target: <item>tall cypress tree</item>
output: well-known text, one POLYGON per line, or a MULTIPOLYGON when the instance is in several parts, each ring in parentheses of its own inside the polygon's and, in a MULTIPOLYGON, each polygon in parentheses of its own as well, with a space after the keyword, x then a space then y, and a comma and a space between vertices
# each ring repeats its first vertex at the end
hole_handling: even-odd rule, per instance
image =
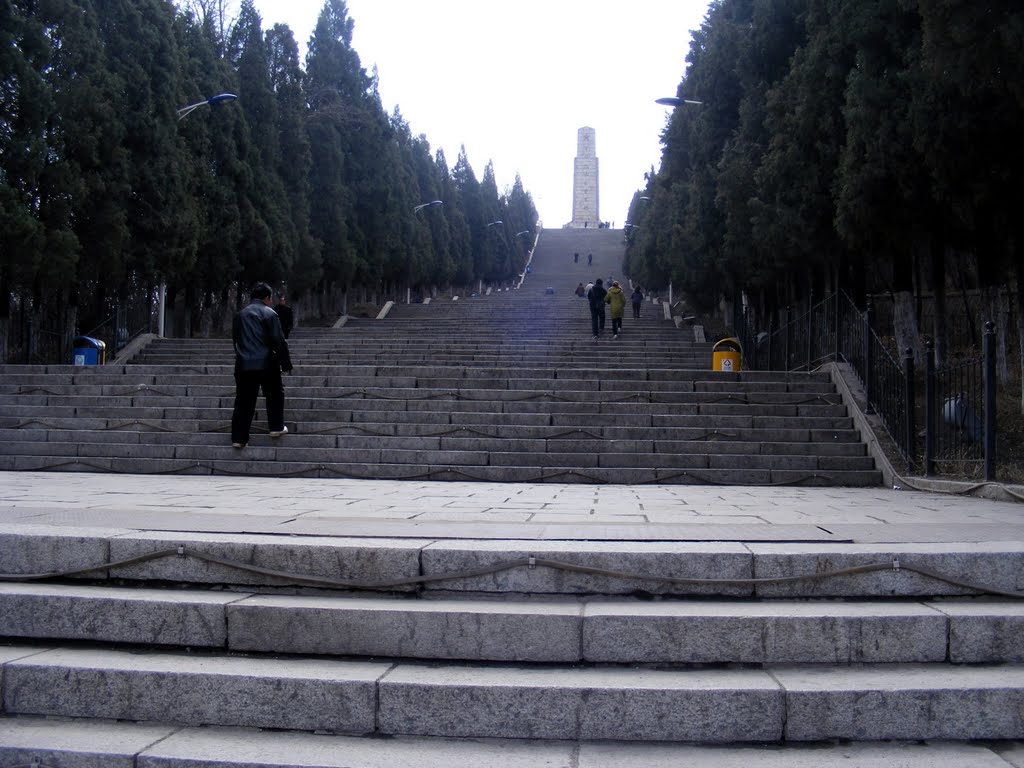
POLYGON ((347 168, 345 151, 347 133, 360 123, 360 115, 354 104, 361 99, 368 84, 351 44, 353 25, 343 0, 326 0, 309 45, 306 63, 306 96, 309 107, 307 122, 311 153, 317 158, 310 170, 311 232, 321 242, 325 278, 344 287, 350 285, 356 274, 356 253, 351 232, 354 215, 354 195, 345 181, 347 168))
POLYGON ((0 143, 0 286, 4 291, 0 317, 10 316, 6 291, 12 289, 26 291, 32 288, 47 250, 47 230, 40 216, 40 188, 48 156, 47 127, 55 108, 52 90, 44 80, 43 73, 50 60, 51 50, 45 35, 43 22, 36 14, 36 3, 4 1, 0 5, 0 67, 4 73, 4 88, 0 89, 0 125, 3 131, 0 143))
POLYGON ((162 0, 94 0, 109 67, 124 86, 113 106, 121 118, 124 131, 124 147, 130 158, 130 194, 127 207, 127 217, 130 233, 128 269, 143 274, 174 274, 187 259, 191 235, 183 160, 178 143, 177 109, 182 92, 179 54, 173 29, 174 8, 162 0))
POLYGON ((279 149, 276 171, 281 181, 287 200, 289 218, 295 231, 295 257, 288 279, 289 290, 295 297, 311 289, 320 281, 323 273, 320 243, 310 233, 310 209, 309 176, 312 163, 309 139, 306 131, 304 94, 302 84, 303 74, 299 64, 298 47, 290 29, 283 25, 275 25, 266 35, 271 84, 276 98, 276 136, 279 149))
POLYGON ((245 118, 245 142, 251 143, 252 151, 244 150, 246 173, 242 179, 244 187, 239 189, 247 204, 242 207, 248 221, 243 221, 243 278, 249 284, 261 279, 276 282, 289 277, 295 258, 297 232, 288 213, 289 206, 278 170, 281 162, 277 108, 271 80, 269 55, 261 26, 261 19, 251 0, 243 0, 238 19, 232 30, 229 42, 229 58, 237 72, 239 87, 239 106, 245 118))

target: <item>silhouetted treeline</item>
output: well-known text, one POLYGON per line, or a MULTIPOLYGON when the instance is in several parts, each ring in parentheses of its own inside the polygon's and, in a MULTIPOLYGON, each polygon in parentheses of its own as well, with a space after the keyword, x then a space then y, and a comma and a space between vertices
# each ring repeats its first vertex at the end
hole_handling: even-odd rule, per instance
POLYGON ((673 284, 704 310, 745 298, 766 327, 769 314, 840 288, 863 305, 867 293, 889 293, 895 306, 894 332, 900 347, 918 348, 925 333, 945 352, 947 305, 979 290, 987 298, 987 317, 1005 323, 1005 296, 1016 296, 1019 323, 1024 235, 1024 8, 1019 0, 716 0, 692 42, 678 96, 703 103, 676 106, 664 131, 662 165, 631 204, 625 271, 647 286, 673 284), (918 328, 918 296, 928 293, 934 327, 918 328))
POLYGON ((326 0, 302 63, 292 31, 281 24, 265 30, 251 0, 244 0, 227 24, 224 0, 193 0, 179 8, 168 0, 0 0, 0 323, 31 311, 85 331, 108 316, 117 301, 153 299, 156 285, 165 282, 171 302, 187 305, 193 333, 213 315, 227 315, 245 287, 258 280, 282 284, 312 312, 337 313, 338 297, 356 286, 377 292, 507 281, 523 268, 526 253, 538 214, 519 178, 511 190, 498 190, 490 163, 478 180, 463 150, 450 168, 441 150, 433 154, 425 135, 414 136, 399 112, 384 112, 374 74, 366 73, 352 44, 353 21, 343 0, 326 0), (203 106, 179 121, 178 109, 221 93, 237 94, 237 100, 203 106), (415 211, 423 201, 444 202, 415 211))

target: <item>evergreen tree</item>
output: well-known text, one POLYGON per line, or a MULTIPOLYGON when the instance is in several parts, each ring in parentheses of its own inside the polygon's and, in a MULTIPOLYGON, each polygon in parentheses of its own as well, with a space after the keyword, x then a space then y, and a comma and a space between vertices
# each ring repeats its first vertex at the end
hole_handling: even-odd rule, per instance
POLYGON ((287 278, 294 262, 297 233, 288 212, 289 206, 281 179, 277 172, 281 159, 278 125, 277 105, 271 80, 269 55, 262 31, 261 20, 251 0, 243 0, 238 19, 232 30, 229 42, 230 58, 237 72, 239 104, 245 119, 241 141, 251 144, 251 152, 246 145, 240 148, 245 160, 246 172, 240 179, 239 194, 243 201, 240 207, 248 220, 243 220, 243 278, 247 284, 266 279, 275 283, 287 278))
POLYGON ((352 283, 357 271, 357 255, 352 231, 355 197, 345 180, 348 172, 346 154, 347 136, 359 122, 359 113, 353 105, 361 99, 369 83, 351 46, 353 24, 343 0, 327 0, 319 16, 309 47, 306 63, 306 94, 309 110, 307 122, 311 154, 317 158, 310 172, 311 232, 321 242, 325 279, 346 286, 352 283))
POLYGON ((124 148, 128 154, 131 193, 127 202, 126 217, 130 233, 127 269, 142 275, 181 273, 187 266, 192 236, 183 161, 178 143, 177 109, 182 93, 179 55, 173 30, 174 8, 163 0, 94 0, 109 68, 124 86, 113 105, 123 124, 124 148))
POLYGON ((287 26, 275 25, 266 35, 269 60, 271 84, 276 98, 276 134, 279 150, 276 172, 280 179, 287 199, 287 214, 295 231, 295 260, 288 278, 289 289, 296 296, 314 287, 321 279, 323 271, 320 249, 321 245, 310 233, 309 175, 312 163, 305 121, 305 104, 302 83, 303 74, 299 64, 298 49, 291 31, 287 26))
POLYGON ((23 294, 34 286, 48 250, 48 233, 43 218, 43 179, 50 150, 47 139, 47 129, 55 110, 53 92, 42 76, 49 64, 52 51, 44 32, 45 20, 38 15, 36 3, 2 1, 0 5, 0 64, 4 73, 4 86, 0 91, 0 195, 0 287, 6 292, 0 306, 0 317, 6 318, 9 313, 6 291, 14 288, 23 294))

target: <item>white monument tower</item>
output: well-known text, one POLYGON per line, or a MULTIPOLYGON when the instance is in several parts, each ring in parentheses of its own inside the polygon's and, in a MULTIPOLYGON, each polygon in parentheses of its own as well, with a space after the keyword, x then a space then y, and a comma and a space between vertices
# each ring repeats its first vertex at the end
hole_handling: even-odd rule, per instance
POLYGON ((596 153, 595 128, 583 127, 578 130, 577 153, 574 163, 573 216, 569 226, 577 228, 597 228, 599 224, 598 183, 598 160, 596 153))

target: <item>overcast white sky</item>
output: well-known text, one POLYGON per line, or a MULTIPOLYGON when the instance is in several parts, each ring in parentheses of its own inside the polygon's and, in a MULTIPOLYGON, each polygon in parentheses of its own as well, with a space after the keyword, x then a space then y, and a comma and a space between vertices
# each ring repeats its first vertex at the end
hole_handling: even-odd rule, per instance
MULTIPOLYGON (((347 6, 354 23, 353 45, 368 73, 377 64, 382 102, 389 112, 397 105, 415 135, 425 134, 433 150, 442 148, 451 167, 463 144, 478 180, 491 160, 500 190, 511 186, 518 172, 546 227, 560 227, 571 219, 574 158, 579 127, 594 127, 599 168, 600 218, 622 227, 633 192, 644 186, 644 173, 660 163, 660 135, 670 110, 654 103, 657 97, 674 96, 683 74, 692 31, 702 25, 709 0, 632 0, 624 3, 601 0, 347 0, 347 6)), ((254 0, 266 29, 279 22, 291 26, 303 55, 323 4, 323 0, 254 0)))

